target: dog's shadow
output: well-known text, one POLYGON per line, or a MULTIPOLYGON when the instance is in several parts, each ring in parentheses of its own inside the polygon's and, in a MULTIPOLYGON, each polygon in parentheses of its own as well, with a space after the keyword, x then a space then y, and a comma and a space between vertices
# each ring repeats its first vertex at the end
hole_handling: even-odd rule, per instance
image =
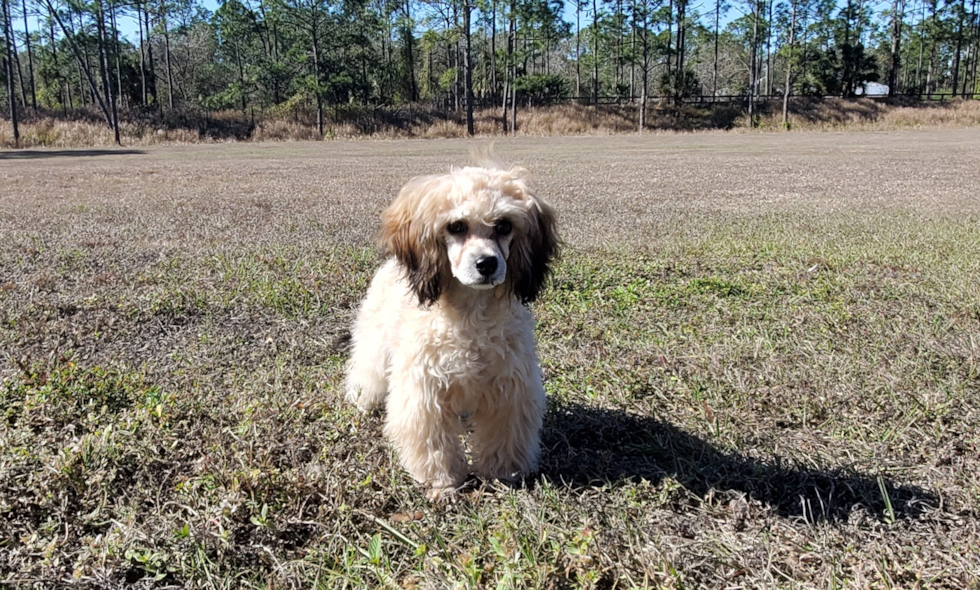
POLYGON ((786 465, 779 457, 763 461, 722 450, 663 421, 617 410, 602 409, 573 403, 552 403, 544 427, 540 476, 559 486, 581 489, 592 486, 644 480, 656 485, 668 477, 674 478, 690 492, 703 499, 717 492, 737 492, 771 507, 779 515, 789 518, 803 518, 810 522, 847 520, 858 507, 863 508, 873 517, 888 519, 914 518, 937 504, 936 495, 916 486, 897 484, 887 477, 842 470, 818 470, 786 465))

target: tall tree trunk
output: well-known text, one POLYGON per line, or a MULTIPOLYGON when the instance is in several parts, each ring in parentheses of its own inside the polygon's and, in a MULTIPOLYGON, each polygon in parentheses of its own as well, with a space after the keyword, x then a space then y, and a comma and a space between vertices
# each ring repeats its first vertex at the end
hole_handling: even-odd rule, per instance
POLYGON ((174 108, 173 89, 173 73, 168 22, 168 17, 163 4, 163 0, 161 0, 161 13, 160 17, 162 22, 164 38, 165 59, 168 87, 168 107, 172 112, 174 108))
POLYGON ((14 148, 20 148, 19 141, 20 138, 14 82, 13 62, 12 57, 15 53, 13 38, 13 29, 10 15, 9 4, 9 0, 0 0, 1 4, 4 30, 4 70, 7 83, 7 91, 9 115, 11 120, 14 143, 14 148))
POLYGON ((544 57, 545 61, 545 74, 550 76, 552 72, 551 65, 552 42, 553 40, 550 28, 546 29, 545 36, 545 53, 544 57))
POLYGON ((973 0, 973 19, 976 24, 974 27, 973 50, 973 74, 971 80, 970 92, 967 96, 971 98, 976 94, 977 88, 977 62, 980 62, 980 13, 977 13, 977 0, 973 0))
POLYGON ((313 58, 313 65, 315 85, 315 98, 317 114, 317 124, 318 134, 322 139, 324 132, 323 96, 322 98, 320 64, 319 56, 318 23, 318 17, 316 13, 316 7, 312 8, 310 32, 311 40, 311 46, 313 58))
POLYGON ((598 11, 597 0, 592 0, 593 12, 593 26, 592 30, 593 44, 593 73, 592 96, 592 104, 598 106, 599 86, 599 77, 598 28, 598 19, 599 15, 598 11))
POLYGON ((648 17, 646 0, 641 0, 644 1, 641 40, 642 52, 641 91, 639 126, 638 132, 642 133, 646 127, 648 92, 649 49, 648 32, 648 17))
POLYGON ((148 85, 148 91, 154 108, 159 108, 159 95, 157 89, 155 63, 153 53, 149 8, 148 7, 148 0, 144 0, 143 6, 144 28, 146 32, 146 51, 148 67, 147 77, 148 85))
POLYGON ((774 0, 769 0, 768 7, 767 37, 766 46, 766 71, 765 75, 766 85, 766 96, 769 97, 773 94, 773 58, 771 40, 772 42, 773 20, 773 8, 774 0))
POLYGON ((681 104, 684 92, 685 79, 684 68, 684 61, 686 29, 684 24, 686 16, 686 8, 687 0, 677 0, 677 28, 676 51, 676 67, 675 72, 674 95, 676 104, 681 104))
MULTIPOLYGON (((384 7, 384 36, 382 39, 382 56, 384 60, 385 67, 381 85, 381 91, 384 97, 389 97, 393 96, 391 74, 394 68, 392 60, 392 55, 393 39, 391 21, 391 11, 384 7)), ((382 100, 387 103, 390 98, 383 98, 382 100)))
POLYGON ((668 87, 667 92, 670 92, 672 65, 673 58, 671 54, 673 45, 673 26, 674 0, 669 0, 669 4, 667 16, 667 37, 665 61, 665 78, 667 81, 668 87))
POLYGON ((912 48, 911 37, 913 33, 910 25, 909 31, 910 33, 910 42, 904 44, 905 56, 900 58, 900 65, 899 69, 901 73, 901 82, 899 86, 904 94, 909 87, 909 81, 911 68, 908 66, 911 62, 911 54, 912 48))
POLYGON ((20 90, 21 104, 26 109, 29 102, 27 96, 27 84, 24 77, 17 48, 15 32, 13 26, 12 16, 9 25, 11 32, 11 41, 13 52, 9 57, 12 58, 15 68, 19 90, 20 90))
POLYGON ((786 72, 783 96, 782 117, 782 123, 785 129, 789 129, 789 99, 791 91, 792 81, 792 71, 795 46, 796 11, 797 7, 796 0, 791 0, 791 16, 789 46, 789 54, 786 61, 786 72))
POLYGON ((108 52, 108 42, 105 27, 105 15, 102 0, 97 0, 95 4, 98 36, 98 46, 103 89, 103 93, 109 105, 110 122, 114 135, 115 145, 121 145, 118 119, 118 110, 115 95, 112 90, 112 80, 108 52))
POLYGON ((924 20, 925 5, 923 4, 918 24, 919 32, 919 47, 918 62, 916 72, 916 92, 920 94, 923 92, 922 79, 922 69, 924 53, 924 46, 925 42, 924 35, 924 20))
POLYGON ((28 72, 30 84, 31 100, 31 105, 32 109, 36 114, 37 108, 37 97, 34 67, 34 61, 29 29, 28 24, 28 13, 26 4, 26 0, 22 0, 22 11, 24 23, 25 42, 28 59, 28 72))
POLYGON ((472 7, 469 0, 464 0, 463 15, 464 43, 464 85, 467 128, 467 135, 474 136, 473 105, 471 38, 471 15, 472 7))
POLYGON ((511 105, 510 118, 510 132, 516 134, 517 128, 517 124, 516 75, 517 66, 516 59, 516 40, 517 31, 516 20, 517 16, 516 11, 516 3, 512 0, 509 15, 510 19, 509 44, 513 49, 510 53, 510 57, 509 61, 510 65, 510 99, 511 105))
POLYGON ((636 0, 633 0, 633 17, 630 26, 630 102, 636 104, 636 0))
MULTIPOLYGON (((90 61, 87 48, 82 46, 81 57, 76 60, 77 74, 79 85, 78 93, 81 107, 85 107, 89 104, 85 90, 85 79, 83 76, 83 71, 89 76, 90 61)), ((75 34, 74 25, 72 19, 72 14, 71 10, 68 15, 70 24, 72 25, 72 33, 73 39, 75 34)), ((79 14, 79 28, 81 29, 83 24, 81 14, 79 14)), ((95 103, 94 94, 91 94, 92 98, 91 102, 95 103)), ((90 85, 90 88, 94 89, 94 85, 90 85)))
POLYGON ((123 100, 121 72, 121 48, 116 20, 116 7, 115 0, 110 0, 113 2, 110 6, 110 23, 112 27, 113 33, 116 75, 116 97, 117 111, 123 100))
POLYGON ((853 5, 852 0, 847 0, 844 21, 844 35, 842 51, 841 97, 846 97, 850 96, 853 90, 851 87, 851 63, 853 50, 851 46, 851 19, 853 18, 852 7, 853 5))
POLYGON ((581 43, 581 22, 580 18, 581 14, 582 0, 575 0, 576 4, 576 98, 580 100, 581 98, 581 43))
POLYGON ((931 96, 935 91, 936 85, 934 75, 934 69, 936 48, 936 44, 934 41, 931 45, 928 60, 926 76, 926 94, 931 96))
POLYGON ((498 90, 497 81, 496 41, 497 25, 497 0, 491 0, 491 41, 490 64, 490 97, 497 97, 498 90))
POLYGON ((244 67, 238 40, 234 42, 236 62, 239 77, 240 99, 240 103, 243 119, 247 117, 247 108, 244 75, 244 67))
POLYGON ((959 74, 964 34, 964 21, 966 17, 966 13, 965 0, 960 0, 959 21, 957 30, 956 43, 952 75, 952 83, 951 92, 954 97, 957 96, 959 83, 959 74))
POLYGON ((714 36, 714 47, 712 87, 712 97, 717 96, 718 61, 719 49, 719 25, 721 0, 716 0, 714 36))
POLYGON ((140 55, 139 66, 141 86, 141 95, 143 106, 148 105, 148 88, 146 76, 145 57, 145 43, 143 31, 143 19, 141 7, 141 3, 137 1, 133 4, 136 10, 136 19, 138 24, 139 42, 139 51, 140 55))
POLYGON ((363 105, 367 106, 370 101, 369 77, 368 73, 367 58, 366 52, 362 51, 359 54, 362 79, 366 82, 360 86, 362 86, 362 95, 361 100, 363 105))
MULTIPOLYGON (((465 109, 462 108, 461 75, 460 38, 451 45, 451 51, 447 46, 447 53, 451 53, 450 58, 451 67, 453 71, 453 83, 451 87, 452 102, 454 112, 458 112, 465 109)), ((459 25, 458 18, 454 18, 452 25, 446 29, 451 30, 459 31, 461 27, 459 25)))
POLYGON ((890 63, 888 75, 888 92, 889 96, 897 94, 897 89, 901 64, 901 40, 903 24, 904 3, 900 0, 895 0, 893 6, 893 13, 892 17, 890 63))
MULTIPOLYGON (((936 39, 930 37, 930 45, 927 66, 925 90, 927 95, 931 95, 935 89, 934 68, 937 45, 936 39)), ((930 21, 935 25, 937 20, 938 0, 930 0, 932 11, 930 21)))
MULTIPOLYGON (((509 62, 506 62, 504 68, 504 82, 503 91, 501 99, 502 117, 502 130, 505 136, 508 132, 509 125, 508 114, 508 104, 510 93, 510 74, 509 62)), ((509 52, 504 56, 509 58, 509 52)))
POLYGON ((621 0, 616 0, 616 14, 614 19, 615 27, 616 48, 615 65, 615 80, 617 100, 618 100, 619 88, 622 84, 622 76, 623 72, 622 64, 623 54, 622 33, 623 13, 621 0))
MULTIPOLYGON (((462 103, 463 102, 461 88, 462 83, 461 76, 461 64, 462 60, 460 55, 461 51, 459 39, 457 39, 452 45, 451 59, 453 63, 452 67, 454 72, 454 81, 452 86, 453 110, 456 112, 463 110, 462 103)), ((448 25, 446 30, 453 30, 457 31, 461 30, 460 21, 456 4, 454 2, 452 11, 453 17, 451 24, 448 25)))
POLYGON ((757 82, 756 73, 756 67, 758 40, 758 34, 759 0, 753 0, 754 5, 753 18, 753 29, 750 66, 749 94, 748 113, 751 127, 755 127, 754 112, 755 95, 757 82))
MULTIPOLYGON (((425 75, 425 89, 428 96, 435 97, 435 93, 433 80, 434 62, 433 55, 434 51, 430 48, 425 49, 426 62, 425 75)), ((433 98, 433 104, 438 107, 438 99, 433 98)))
POLYGON ((411 15, 411 0, 404 0, 405 26, 405 38, 406 66, 409 85, 409 94, 411 102, 417 102, 419 98, 418 86, 416 81, 415 70, 414 39, 414 28, 411 15))

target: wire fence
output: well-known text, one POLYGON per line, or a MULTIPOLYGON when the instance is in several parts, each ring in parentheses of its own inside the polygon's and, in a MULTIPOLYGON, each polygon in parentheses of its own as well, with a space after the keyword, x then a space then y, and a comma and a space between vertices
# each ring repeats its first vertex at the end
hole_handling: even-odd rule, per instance
MULTIPOLYGON (((598 105, 603 106, 626 105, 638 105, 642 100, 642 96, 617 95, 592 97, 591 95, 558 97, 532 96, 518 97, 518 107, 541 106, 550 106, 564 104, 598 105)), ((890 95, 864 95, 849 97, 835 95, 791 94, 789 100, 819 100, 838 99, 845 100, 868 99, 877 101, 906 100, 925 102, 943 102, 958 98, 970 100, 980 99, 980 94, 957 94, 948 93, 894 93, 890 95)), ((691 95, 679 97, 668 95, 647 95, 647 105, 664 104, 678 104, 699 106, 716 105, 747 105, 749 101, 749 94, 728 94, 724 95, 691 95)), ((478 108, 502 107, 502 98, 474 97, 474 105, 478 108)), ((756 95, 755 104, 781 102, 785 99, 781 93, 768 95, 756 95)))

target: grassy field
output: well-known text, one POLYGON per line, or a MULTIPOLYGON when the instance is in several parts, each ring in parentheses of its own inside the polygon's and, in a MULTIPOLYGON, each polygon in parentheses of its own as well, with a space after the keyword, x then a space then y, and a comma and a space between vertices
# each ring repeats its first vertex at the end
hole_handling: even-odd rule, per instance
POLYGON ((478 481, 445 504, 431 504, 403 471, 380 433, 381 417, 359 415, 339 393, 353 313, 379 260, 373 246, 380 211, 409 177, 465 163, 472 143, 454 140, 223 145, 80 151, 0 152, 0 588, 102 587, 311 588, 407 587, 660 588, 960 588, 980 586, 980 134, 970 130, 872 133, 713 134, 499 140, 497 154, 530 167, 536 188, 558 208, 566 246, 550 288, 534 306, 549 402, 541 475, 515 489, 478 481))

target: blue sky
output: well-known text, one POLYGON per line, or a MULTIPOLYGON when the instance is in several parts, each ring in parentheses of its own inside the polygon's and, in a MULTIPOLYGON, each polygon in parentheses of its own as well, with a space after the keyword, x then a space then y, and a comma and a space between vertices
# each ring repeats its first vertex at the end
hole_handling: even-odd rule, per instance
MULTIPOLYGON (((729 5, 728 11, 723 12, 720 21, 722 29, 731 21, 744 15, 746 10, 745 2, 738 0, 722 0, 729 5)), ((130 14, 119 19, 118 23, 121 34, 135 44, 138 39, 138 28, 134 17, 130 14)), ((701 14, 706 24, 713 20, 712 16, 716 0, 701 0, 689 3, 689 14, 695 11, 701 14)), ((564 19, 571 24, 574 31, 575 17, 574 3, 569 0, 565 0, 564 19)), ((213 13, 219 7, 221 0, 200 0, 201 5, 213 13)), ((591 20, 587 10, 583 10, 581 26, 589 26, 591 20)), ((37 31, 41 26, 41 21, 32 18, 30 24, 32 31, 37 31)), ((913 7, 908 8, 908 18, 912 18, 913 7)), ((15 18, 15 26, 22 23, 19 18, 15 18)))
MULTIPOLYGON (((138 38, 138 29, 134 17, 120 18, 118 24, 121 33, 131 41, 135 42, 138 38)), ((727 12, 722 14, 721 23, 722 28, 732 20, 745 13, 735 2, 727 1, 731 6, 727 12)), ((689 10, 696 9, 700 14, 713 13, 714 7, 714 0, 707 0, 689 5, 689 10)), ((574 31, 575 23, 575 16, 574 3, 566 0, 565 5, 564 19, 571 24, 574 31)), ((200 5, 212 12, 216 11, 220 4, 219 0, 202 0, 200 5)), ((586 26, 591 22, 584 9, 582 15, 582 27, 586 26)))

